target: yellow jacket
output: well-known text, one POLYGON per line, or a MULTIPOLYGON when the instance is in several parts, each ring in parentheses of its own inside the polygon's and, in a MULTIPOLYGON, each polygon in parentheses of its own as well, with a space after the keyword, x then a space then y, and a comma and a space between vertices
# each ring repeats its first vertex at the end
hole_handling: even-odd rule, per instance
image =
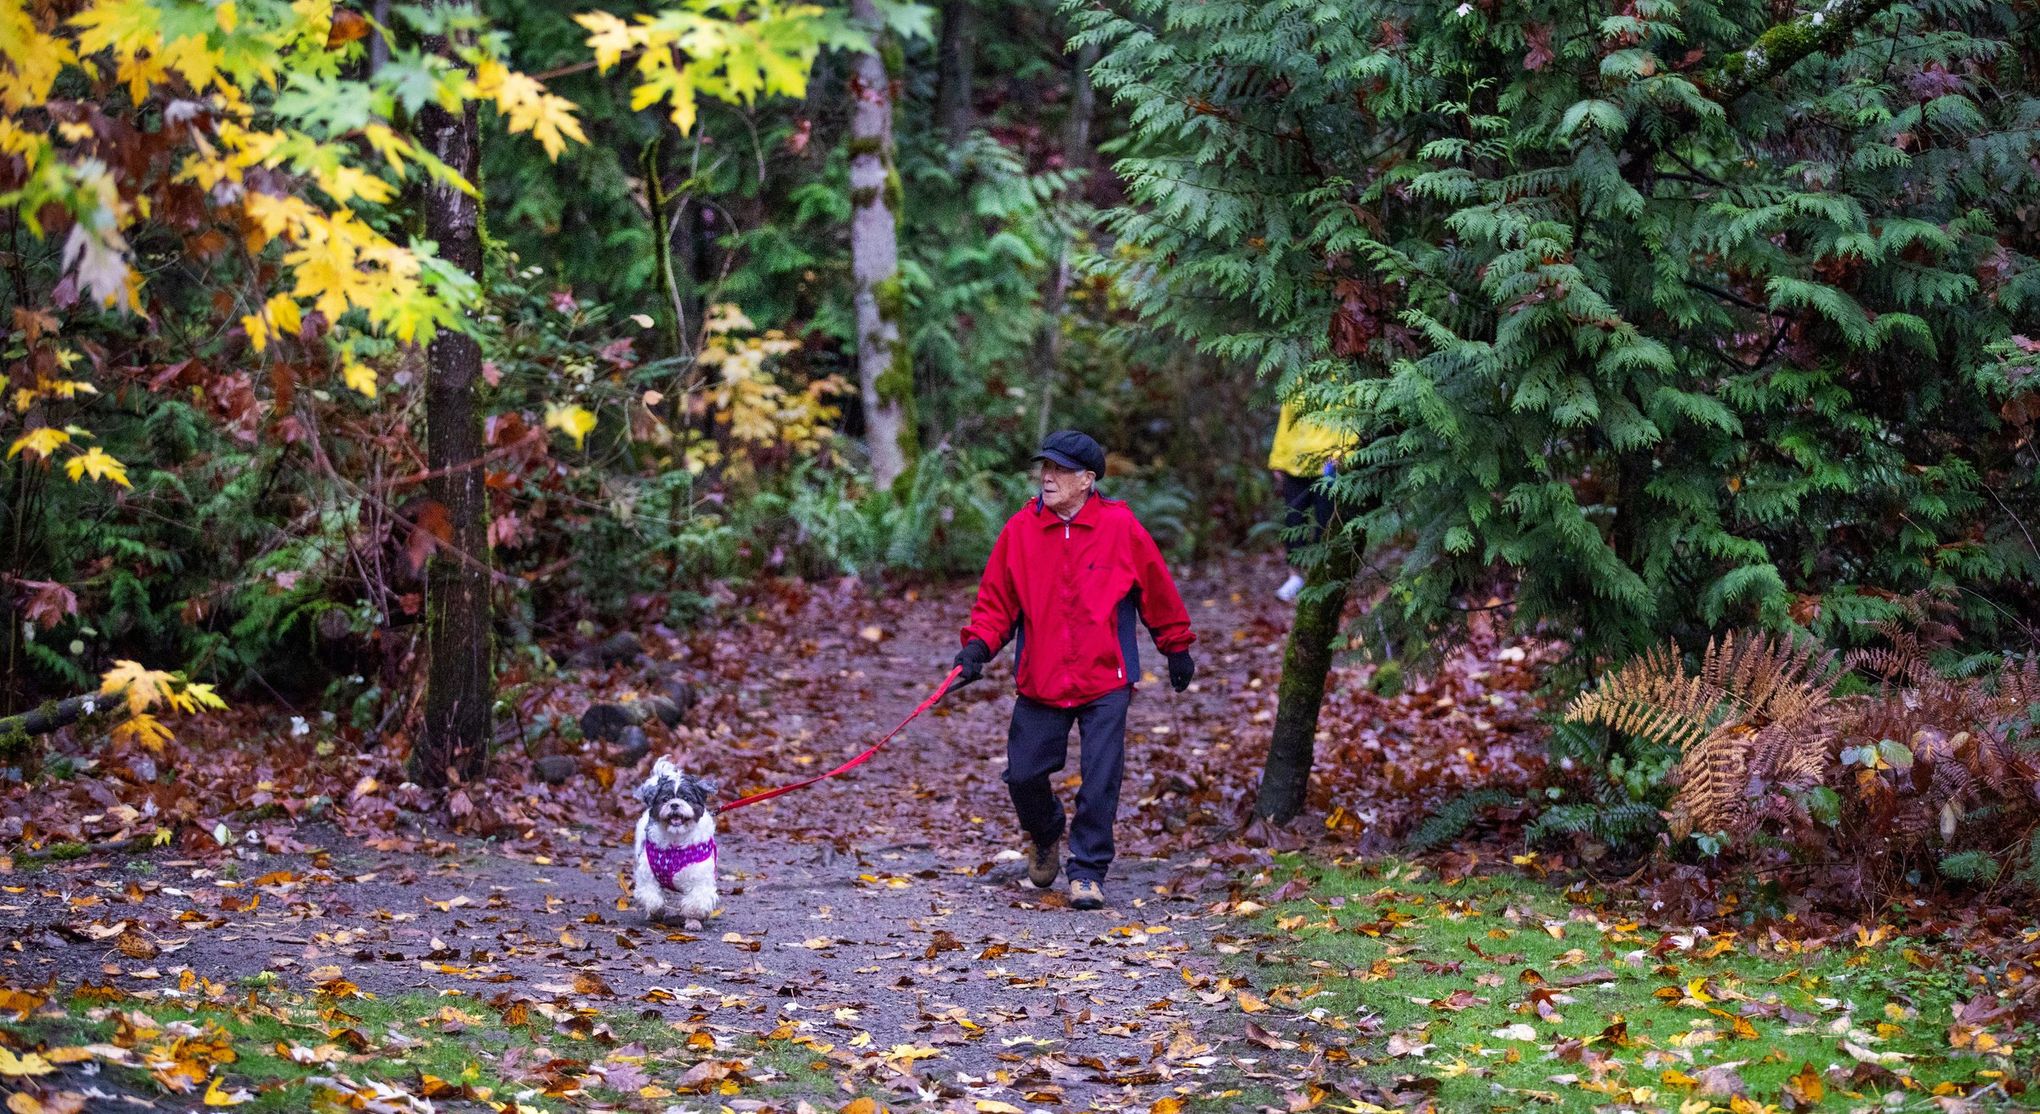
POLYGON ((1270 469, 1302 476, 1314 476, 1319 473, 1324 462, 1337 456, 1349 439, 1341 432, 1318 423, 1299 413, 1295 402, 1283 404, 1268 463, 1270 469))

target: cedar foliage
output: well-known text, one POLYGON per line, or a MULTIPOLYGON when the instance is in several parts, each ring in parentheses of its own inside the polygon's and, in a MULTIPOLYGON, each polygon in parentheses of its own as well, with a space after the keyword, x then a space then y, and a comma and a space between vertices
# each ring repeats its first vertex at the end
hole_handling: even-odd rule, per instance
POLYGON ((1096 80, 1129 110, 1135 140, 1118 166, 1133 201, 1113 218, 1121 243, 1098 267, 1123 279, 1148 323, 1306 398, 1361 440, 1337 486, 1372 554, 1399 541, 1391 592, 1366 626, 1403 647, 1457 623, 1462 597, 1511 580, 1520 623, 1555 622, 1585 651, 1626 655, 1673 634, 1693 646, 1710 630, 1744 624, 1841 640, 1894 613, 1893 592, 1960 586, 1969 630, 1993 638, 2039 610, 2040 552, 2019 524, 2040 514, 2031 426, 2040 414, 2029 329, 2035 283, 2036 11, 2022 6, 1929 3, 1849 3, 1850 19, 1816 27, 1816 8, 1758 0, 1635 0, 1612 9, 1539 0, 1415 5, 1384 0, 1228 0, 1192 5, 1139 0, 1083 13, 1083 39, 1105 46, 1096 80), (1763 66, 1734 68, 1762 45, 1763 66))

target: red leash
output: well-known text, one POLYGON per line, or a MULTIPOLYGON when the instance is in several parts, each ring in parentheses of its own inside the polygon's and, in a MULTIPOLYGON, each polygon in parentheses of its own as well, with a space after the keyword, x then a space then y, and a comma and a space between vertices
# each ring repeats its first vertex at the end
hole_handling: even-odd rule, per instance
POLYGON ((885 745, 904 730, 912 721, 939 701, 955 684, 962 671, 962 666, 955 666, 937 688, 926 698, 897 726, 869 748, 833 770, 804 780, 742 797, 716 810, 725 812, 761 802, 805 787, 848 771, 868 761, 885 745))

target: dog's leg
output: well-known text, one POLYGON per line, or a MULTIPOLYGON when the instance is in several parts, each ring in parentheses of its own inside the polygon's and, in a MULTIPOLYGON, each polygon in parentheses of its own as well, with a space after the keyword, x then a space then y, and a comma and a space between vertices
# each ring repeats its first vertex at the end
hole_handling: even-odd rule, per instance
POLYGON ((663 891, 647 867, 639 867, 634 878, 634 899, 649 921, 656 923, 661 922, 664 918, 666 902, 663 891))
POLYGON ((716 877, 712 863, 686 869, 677 880, 680 884, 680 893, 676 903, 679 914, 691 921, 703 920, 712 915, 719 905, 719 896, 716 877))
POLYGON ((647 823, 641 816, 633 849, 633 898, 650 923, 661 923, 664 917, 666 903, 664 892, 652 870, 644 849, 647 823))

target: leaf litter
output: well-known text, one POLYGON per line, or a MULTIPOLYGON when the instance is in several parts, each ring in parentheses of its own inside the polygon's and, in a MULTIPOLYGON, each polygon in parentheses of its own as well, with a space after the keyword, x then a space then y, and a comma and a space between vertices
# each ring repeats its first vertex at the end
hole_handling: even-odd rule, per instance
MULTIPOLYGON (((1581 904, 1527 894, 1498 912, 1378 900, 1379 878, 1316 874, 1257 839, 1329 858, 1380 849, 1448 794, 1479 784, 1532 785, 1540 772, 1538 679, 1560 648, 1483 631, 1392 694, 1366 663, 1342 663, 1324 714, 1309 834, 1244 830, 1271 719, 1287 617, 1255 590, 1274 564, 1233 560, 1185 583, 1204 640, 1197 687, 1178 698, 1148 676, 1134 707, 1111 909, 1074 913, 1060 893, 1025 889, 1000 773, 1011 665, 952 697, 856 774, 724 818, 724 911, 699 929, 647 927, 627 904, 628 790, 648 765, 566 727, 593 700, 631 700, 679 671, 701 697, 682 724, 646 723, 653 748, 742 792, 810 775, 862 749, 942 675, 968 592, 948 588, 876 601, 855 582, 762 584, 717 628, 640 631, 652 662, 576 672, 509 663, 502 681, 516 728, 485 781, 436 800, 403 782, 403 721, 382 735, 242 709, 183 727, 163 753, 59 739, 67 777, 0 794, 0 838, 22 859, 69 841, 85 853, 6 874, 0 909, 18 942, 0 977, 0 1075, 23 1107, 167 1097, 195 1106, 414 1110, 427 1103, 505 1110, 734 1110, 1419 1109, 1461 1094, 1490 1105, 1584 1101, 1686 1110, 1808 1106, 1902 1079, 1956 1084, 1913 1040, 1929 1025, 1847 1012, 1849 1032, 1821 1035, 1839 1061, 1755 1065, 1714 1053, 1837 1016, 1819 997, 1767 1000, 1737 968, 1720 935, 1630 925, 1657 968, 1709 964, 1707 978, 1652 975, 1647 1010, 1708 1011, 1674 1034, 1636 1012, 1598 1018, 1587 1002, 1638 976, 1608 932, 1581 926, 1581 904), (1504 924, 1451 950, 1410 942, 1434 924, 1500 915, 1504 924), (1340 943, 1374 948, 1362 962, 1312 952, 1330 921, 1340 943), (542 785, 533 766, 548 753, 572 758, 573 777, 542 785), (1536 1080, 1497 1073, 1555 1055, 1536 1080)), ((1983 1064, 2018 1059, 2020 993, 1957 995, 1946 1043, 1983 1064)), ((1456 874, 1516 867, 1478 842, 1437 858, 1456 874)), ((1982 1068, 1961 1079, 1962 1094, 2014 1088, 1982 1068)))

